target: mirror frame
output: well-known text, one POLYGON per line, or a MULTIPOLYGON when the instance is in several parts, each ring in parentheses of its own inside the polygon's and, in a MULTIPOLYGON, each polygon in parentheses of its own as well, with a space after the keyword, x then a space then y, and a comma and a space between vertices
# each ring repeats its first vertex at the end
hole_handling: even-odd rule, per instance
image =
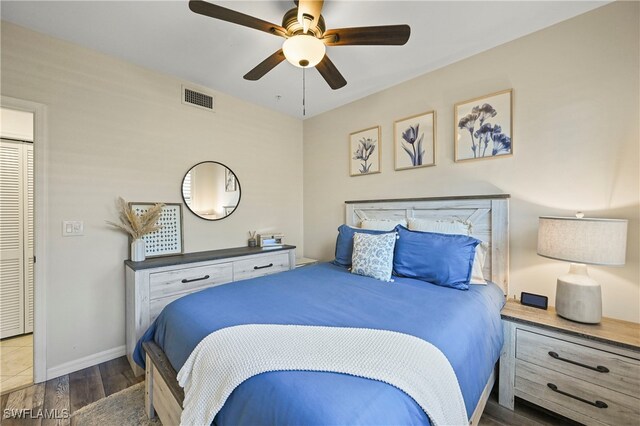
POLYGON ((217 161, 210 160, 206 160, 195 164, 188 169, 180 183, 180 193, 184 204, 191 213, 198 218, 203 220, 210 221, 219 221, 227 218, 231 216, 237 210, 239 206, 241 201, 242 193, 241 185, 236 173, 230 168, 224 164, 217 161), (205 218, 201 216, 194 212, 186 201, 184 197, 183 187, 184 181, 186 177, 193 169, 199 165, 205 163, 214 163, 224 167, 232 173, 233 173, 236 178, 236 182, 239 193, 238 200, 235 208, 232 212, 225 216, 220 218, 212 219, 205 218))

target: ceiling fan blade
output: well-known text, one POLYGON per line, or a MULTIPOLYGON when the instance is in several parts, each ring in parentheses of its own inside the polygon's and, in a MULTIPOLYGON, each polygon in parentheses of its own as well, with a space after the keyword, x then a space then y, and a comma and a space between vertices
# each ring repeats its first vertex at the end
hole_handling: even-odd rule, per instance
POLYGON ((189 6, 190 10, 196 13, 213 18, 218 19, 240 25, 269 33, 275 35, 283 36, 287 33, 283 27, 242 13, 213 4, 200 0, 189 0, 189 6))
POLYGON ((323 38, 327 46, 356 45, 403 45, 408 41, 411 31, 409 25, 391 25, 387 26, 359 27, 350 28, 334 29, 326 31, 323 38))
POLYGON ((334 90, 344 87, 347 83, 344 78, 326 54, 321 62, 316 65, 316 68, 331 88, 334 90))
POLYGON ((298 10, 297 14, 298 22, 303 26, 303 15, 307 15, 313 18, 311 24, 310 22, 309 28, 314 29, 317 25, 320 18, 324 0, 298 0, 298 10))
POLYGON ((267 58, 250 71, 244 76, 244 79, 253 81, 258 80, 275 67, 282 62, 285 58, 282 48, 267 58))

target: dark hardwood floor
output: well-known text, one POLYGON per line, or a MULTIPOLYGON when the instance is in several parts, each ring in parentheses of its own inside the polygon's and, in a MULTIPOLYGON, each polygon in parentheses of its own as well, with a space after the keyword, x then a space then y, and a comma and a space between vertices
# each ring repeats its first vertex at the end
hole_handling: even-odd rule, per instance
POLYGON ((536 426, 543 425, 566 426, 577 426, 581 424, 548 411, 527 402, 516 399, 515 410, 512 411, 499 405, 497 391, 498 385, 497 382, 487 403, 479 424, 481 426, 536 426))
MULTIPOLYGON (((56 411, 61 414, 65 409, 70 414, 87 405, 142 381, 145 376, 135 377, 125 357, 116 359, 45 382, 11 392, 0 396, 0 424, 8 426, 18 425, 41 426, 76 426, 67 418, 56 419, 37 417, 38 410, 56 411), (22 419, 8 418, 6 410, 31 409, 32 418, 22 419)), ((557 417, 536 407, 517 400, 515 412, 498 405, 496 392, 491 394, 480 422, 480 426, 528 426, 551 425, 574 426, 576 423, 557 417)))
POLYGON ((144 380, 144 375, 135 378, 126 357, 122 357, 38 384, 11 392, 0 396, 1 426, 24 425, 44 426, 55 425, 63 426, 71 424, 69 418, 48 419, 42 418, 33 418, 23 419, 7 418, 6 410, 17 409, 31 409, 31 417, 37 417, 38 410, 56 410, 62 414, 64 409, 70 414, 82 407, 131 386, 144 380))

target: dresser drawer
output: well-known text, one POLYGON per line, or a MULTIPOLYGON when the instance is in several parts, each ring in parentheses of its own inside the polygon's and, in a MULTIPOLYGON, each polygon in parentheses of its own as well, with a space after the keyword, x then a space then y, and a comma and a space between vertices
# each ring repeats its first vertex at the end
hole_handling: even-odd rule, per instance
POLYGON ((166 305, 179 298, 189 293, 182 293, 180 294, 174 294, 174 295, 156 299, 150 301, 149 306, 149 321, 153 322, 164 308, 166 305))
POLYGON ((517 329, 516 342, 516 358, 601 386, 635 397, 640 396, 640 361, 609 352, 540 334, 520 329, 517 329))
POLYGON ((221 284, 227 283, 233 281, 233 269, 231 263, 222 263, 213 265, 178 269, 170 271, 153 273, 149 275, 149 296, 150 300, 164 298, 168 296, 180 295, 193 292, 195 290, 221 284))
POLYGON ((290 269, 289 256, 287 252, 279 252, 267 255, 259 256, 247 259, 235 261, 233 264, 233 273, 234 281, 258 277, 275 273, 285 271, 290 269))
MULTIPOLYGON (((640 404, 637 398, 631 397, 555 371, 517 359, 515 371, 515 383, 516 395, 523 393, 548 401, 568 410, 610 425, 637 425, 640 417, 640 404)), ((562 413, 570 417, 570 413, 562 413)))

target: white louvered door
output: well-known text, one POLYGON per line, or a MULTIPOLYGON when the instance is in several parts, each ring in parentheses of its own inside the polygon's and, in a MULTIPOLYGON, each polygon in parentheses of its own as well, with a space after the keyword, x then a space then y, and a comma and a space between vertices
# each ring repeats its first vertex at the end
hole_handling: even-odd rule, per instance
POLYGON ((4 140, 0 140, 0 339, 32 331, 33 326, 33 153, 31 144, 4 140))
POLYGON ((25 202, 24 208, 26 215, 24 233, 26 237, 24 240, 24 274, 25 278, 24 299, 24 332, 29 333, 33 332, 34 305, 34 155, 32 143, 23 145, 25 152, 24 156, 26 163, 25 168, 27 173, 24 177, 26 184, 25 202))
POLYGON ((3 140, 0 143, 0 338, 24 333, 24 252, 23 233, 24 227, 22 210, 24 166, 22 144, 3 140))

